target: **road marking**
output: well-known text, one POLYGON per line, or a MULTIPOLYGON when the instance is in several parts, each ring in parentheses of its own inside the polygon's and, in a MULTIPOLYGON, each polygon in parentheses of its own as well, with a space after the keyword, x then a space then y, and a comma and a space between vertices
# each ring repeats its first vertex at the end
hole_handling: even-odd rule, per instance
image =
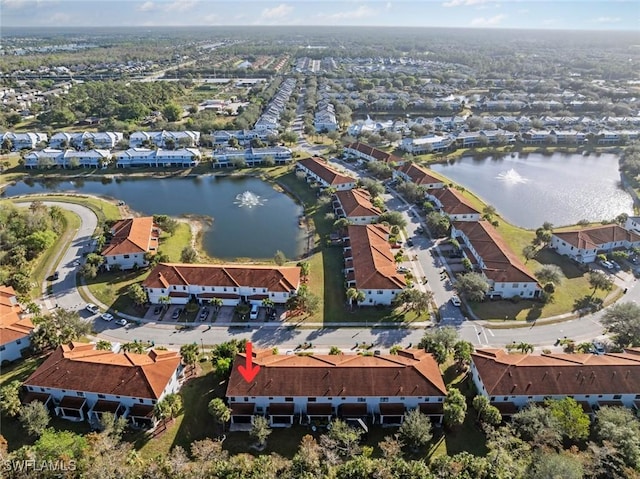
POLYGON ((491 329, 485 328, 485 331, 488 331, 491 336, 494 337, 495 337, 495 335, 491 329))

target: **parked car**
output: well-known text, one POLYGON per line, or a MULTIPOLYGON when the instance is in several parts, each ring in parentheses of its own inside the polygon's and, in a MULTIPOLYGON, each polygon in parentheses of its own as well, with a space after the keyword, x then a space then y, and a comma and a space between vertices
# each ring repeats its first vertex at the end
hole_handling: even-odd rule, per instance
POLYGON ((102 319, 106 321, 112 321, 114 319, 113 315, 112 315, 108 313, 103 313, 101 316, 102 319))
POLYGON ((99 309, 95 304, 91 303, 90 303, 85 306, 85 309, 93 314, 99 313, 99 309))
POLYGON ((416 228, 416 233, 420 234, 424 233, 424 229, 420 226, 416 228))
POLYGON ((250 319, 252 320, 256 320, 258 317, 259 309, 258 305, 254 305, 256 304, 252 305, 250 313, 250 319))
POLYGON ((268 316, 268 320, 272 321, 275 320, 276 320, 277 314, 274 308, 269 312, 268 316))
POLYGON ((606 269, 611 270, 615 269, 614 268, 613 264, 610 261, 602 260, 600 261, 600 265, 606 269))
POLYGON ((199 316, 201 321, 205 321, 207 318, 209 314, 209 312, 208 308, 203 308, 199 316))
POLYGON ((180 308, 176 308, 173 312, 171 318, 174 319, 174 320, 179 318, 182 312, 182 309, 180 308))
POLYGON ((127 325, 127 321, 124 319, 120 319, 116 321, 115 320, 115 324, 122 326, 126 326, 127 325))
POLYGON ((404 274, 409 273, 409 269, 405 267, 401 266, 397 268, 397 272, 400 273, 404 274))
POLYGON ((459 297, 455 295, 451 297, 451 300, 450 300, 453 305, 458 307, 461 306, 461 301, 459 297))
POLYGON ((410 247, 414 246, 414 243, 412 239, 410 237, 408 240, 407 238, 406 244, 410 247))
POLYGON ((613 260, 609 260, 609 262, 613 267, 616 270, 620 270, 621 268, 619 264, 615 261, 613 260))
POLYGON ((55 271, 53 275, 52 276, 52 280, 58 280, 59 278, 59 271, 55 271))
POLYGON ((592 346, 593 344, 593 347, 594 353, 600 355, 605 354, 606 350, 605 352, 604 344, 598 341, 593 341, 592 346))
POLYGON ((155 315, 157 315, 161 314, 162 310, 162 306, 156 306, 153 311, 154 316, 155 315))

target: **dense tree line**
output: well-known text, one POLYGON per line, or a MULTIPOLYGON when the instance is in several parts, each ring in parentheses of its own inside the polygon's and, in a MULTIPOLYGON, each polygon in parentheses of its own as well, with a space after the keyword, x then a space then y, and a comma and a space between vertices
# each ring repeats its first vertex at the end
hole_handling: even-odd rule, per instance
POLYGON ((19 208, 7 202, 0 203, 0 284, 8 284, 14 287, 17 293, 24 296, 30 292, 32 279, 31 274, 39 255, 53 245, 65 226, 64 214, 60 208, 55 206, 49 208, 37 201, 32 203, 29 208, 19 208))

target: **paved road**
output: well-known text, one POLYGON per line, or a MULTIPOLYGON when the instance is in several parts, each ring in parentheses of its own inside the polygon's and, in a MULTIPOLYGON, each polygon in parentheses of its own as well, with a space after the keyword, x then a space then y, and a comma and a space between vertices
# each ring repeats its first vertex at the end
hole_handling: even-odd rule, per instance
MULTIPOLYGON (((260 347, 278 346, 281 351, 293 349, 300 344, 310 341, 316 348, 327 348, 334 345, 348 350, 363 342, 375 344, 374 348, 384 349, 399 344, 406 346, 418 343, 423 333, 423 329, 389 329, 373 327, 304 329, 270 323, 249 329, 245 327, 212 327, 200 325, 188 330, 178 330, 172 324, 144 323, 139 326, 131 324, 126 327, 118 327, 84 311, 85 303, 76 288, 74 276, 82 259, 82 250, 88 246, 98 221, 90 209, 76 204, 47 202, 47 206, 55 204, 80 216, 82 224, 64 255, 58 269, 61 278, 53 283, 53 294, 44 300, 45 307, 52 309, 57 305, 66 309, 79 310, 84 317, 94 322, 94 327, 100 337, 111 341, 128 342, 134 339, 152 341, 170 346, 192 343, 210 345, 234 338, 247 338, 260 347)), ((557 338, 568 337, 581 342, 602 336, 602 327, 599 322, 602 312, 558 324, 533 326, 511 329, 490 329, 483 326, 483 322, 465 320, 457 309, 448 302, 451 292, 449 288, 439 280, 440 265, 429 252, 433 246, 427 237, 415 236, 415 246, 410 250, 419 256, 413 267, 430 278, 427 287, 431 287, 441 308, 445 323, 456 327, 463 338, 478 346, 500 347, 512 342, 526 342, 543 347, 553 346, 557 338)), ((633 282, 625 300, 640 301, 640 292, 633 282)), ((409 215, 407 206, 396 205, 391 197, 390 203, 409 215)), ((419 224, 412 214, 409 233, 419 224)))

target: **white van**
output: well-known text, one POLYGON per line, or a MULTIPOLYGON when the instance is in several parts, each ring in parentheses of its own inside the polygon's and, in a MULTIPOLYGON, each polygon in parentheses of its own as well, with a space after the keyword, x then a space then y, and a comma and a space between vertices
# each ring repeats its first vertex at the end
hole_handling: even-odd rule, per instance
POLYGON ((258 318, 259 306, 255 304, 253 304, 250 311, 250 318, 251 320, 255 320, 258 318))

